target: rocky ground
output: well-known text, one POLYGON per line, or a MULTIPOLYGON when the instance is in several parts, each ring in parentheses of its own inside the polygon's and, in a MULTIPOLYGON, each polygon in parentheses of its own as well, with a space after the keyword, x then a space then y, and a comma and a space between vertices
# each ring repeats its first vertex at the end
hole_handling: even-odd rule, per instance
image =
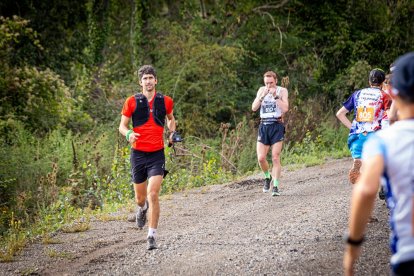
MULTIPOLYGON (((57 244, 36 243, 29 245, 12 263, 0 263, 0 275, 211 275, 341 275, 344 243, 342 237, 347 225, 351 188, 347 180, 347 171, 351 164, 351 159, 329 160, 323 165, 294 170, 282 169, 281 196, 273 197, 268 193, 262 193, 262 177, 258 175, 237 182, 200 188, 175 194, 162 199, 157 242, 160 248, 152 251, 146 251, 146 240, 147 228, 138 231, 134 223, 125 220, 105 221, 98 220, 92 221, 90 230, 79 233, 59 233, 53 238, 61 242, 57 244)), ((362 256, 357 265, 357 275, 390 275, 389 260, 390 254, 388 244, 388 212, 383 201, 377 200, 374 216, 379 220, 368 225, 367 240, 363 247, 362 256)))

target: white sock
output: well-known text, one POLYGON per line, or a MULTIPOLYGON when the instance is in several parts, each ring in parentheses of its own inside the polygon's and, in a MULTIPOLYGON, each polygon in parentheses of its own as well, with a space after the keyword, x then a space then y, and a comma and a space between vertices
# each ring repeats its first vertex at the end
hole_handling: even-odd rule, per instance
POLYGON ((156 230, 158 229, 153 228, 149 228, 148 233, 148 237, 154 237, 155 239, 156 234, 156 230))
POLYGON ((147 201, 146 200, 144 206, 140 207, 141 209, 145 211, 148 207, 147 201))
POLYGON ((148 231, 148 237, 154 237, 155 239, 156 234, 156 230, 158 229, 153 228, 149 228, 148 231))

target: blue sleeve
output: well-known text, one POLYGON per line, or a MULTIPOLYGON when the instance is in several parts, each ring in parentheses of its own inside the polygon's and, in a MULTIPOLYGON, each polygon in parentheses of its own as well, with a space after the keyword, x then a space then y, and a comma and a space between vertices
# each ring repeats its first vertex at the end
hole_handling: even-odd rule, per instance
POLYGON ((354 108, 355 107, 354 102, 355 102, 354 100, 356 92, 354 92, 343 104, 343 105, 348 111, 352 111, 354 108))
POLYGON ((362 156, 362 160, 365 160, 372 157, 378 155, 382 155, 385 159, 385 146, 383 140, 376 134, 371 134, 366 141, 363 146, 362 156))

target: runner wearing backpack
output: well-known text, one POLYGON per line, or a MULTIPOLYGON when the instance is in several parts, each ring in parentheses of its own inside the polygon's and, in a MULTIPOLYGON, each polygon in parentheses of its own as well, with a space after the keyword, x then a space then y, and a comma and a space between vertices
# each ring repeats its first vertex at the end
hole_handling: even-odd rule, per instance
POLYGON ((125 136, 127 141, 131 144, 131 165, 132 181, 134 186, 135 198, 138 208, 136 216, 136 223, 139 228, 143 228, 147 219, 147 212, 149 217, 147 242, 148 244, 147 250, 157 249, 155 240, 160 212, 159 199, 159 195, 163 178, 166 172, 165 167, 164 142, 163 139, 164 125, 166 124, 170 133, 169 138, 169 144, 174 143, 173 138, 176 127, 175 119, 173 113, 173 100, 169 97, 156 92, 157 77, 155 69, 149 65, 144 65, 138 70, 139 83, 142 88, 141 92, 129 97, 125 102, 122 111, 122 115, 119 130, 121 134, 125 136), (128 128, 131 121, 133 128, 128 128))

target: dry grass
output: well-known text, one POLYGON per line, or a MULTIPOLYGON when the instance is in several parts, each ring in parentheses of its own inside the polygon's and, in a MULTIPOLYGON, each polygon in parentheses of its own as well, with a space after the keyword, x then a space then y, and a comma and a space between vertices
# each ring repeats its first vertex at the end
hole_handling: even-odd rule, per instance
POLYGON ((85 222, 75 222, 71 224, 63 226, 61 230, 65 233, 71 233, 84 232, 90 229, 90 225, 89 221, 85 222))
POLYGON ((67 252, 60 252, 54 249, 46 249, 45 252, 49 257, 54 258, 65 258, 69 259, 73 258, 73 255, 71 253, 67 252))
POLYGON ((0 262, 10 262, 14 260, 14 256, 18 253, 23 249, 27 242, 27 241, 23 233, 20 233, 16 231, 16 232, 10 235, 4 243, 4 247, 0 249, 0 262))
POLYGON ((27 267, 29 268, 26 268, 18 273, 21 273, 19 274, 23 276, 28 275, 38 275, 37 270, 38 272, 38 268, 31 267, 27 267))
POLYGON ((55 239, 48 234, 44 234, 46 235, 43 235, 42 239, 42 243, 45 244, 59 244, 63 242, 57 239, 55 239))

